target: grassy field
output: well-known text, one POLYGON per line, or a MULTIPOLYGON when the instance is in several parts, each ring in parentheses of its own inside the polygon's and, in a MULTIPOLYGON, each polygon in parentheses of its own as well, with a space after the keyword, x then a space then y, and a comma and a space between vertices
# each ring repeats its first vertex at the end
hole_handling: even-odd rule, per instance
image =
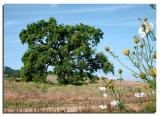
MULTIPOLYGON (((99 90, 99 87, 105 85, 106 81, 98 81, 97 83, 89 84, 85 84, 80 86, 68 85, 60 86, 57 84, 41 84, 30 82, 29 83, 23 82, 17 82, 13 80, 6 80, 5 78, 4 83, 4 88, 3 107, 4 112, 117 112, 119 111, 115 108, 110 107, 106 110, 101 110, 98 105, 105 104, 103 103, 109 104, 113 99, 109 94, 107 98, 103 97, 99 90)), ((123 93, 122 98, 128 110, 127 112, 155 112, 155 100, 156 100, 155 96, 150 89, 145 89, 146 84, 138 82, 136 82, 122 81, 121 85, 122 85, 121 89, 123 93), (143 101, 142 108, 139 107, 139 102, 138 104, 137 98, 134 97, 134 93, 136 92, 139 87, 144 93, 145 91, 145 96, 143 97, 143 101)), ((119 89, 119 82, 117 79, 114 83, 117 89, 119 89)))

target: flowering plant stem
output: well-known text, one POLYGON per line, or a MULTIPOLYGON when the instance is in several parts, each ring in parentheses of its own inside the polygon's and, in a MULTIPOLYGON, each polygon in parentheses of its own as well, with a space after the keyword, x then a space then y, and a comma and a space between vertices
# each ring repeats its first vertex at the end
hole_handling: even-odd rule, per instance
POLYGON ((110 53, 110 55, 114 58, 123 66, 133 73, 137 75, 139 74, 137 73, 131 69, 126 65, 118 59, 115 55, 110 53))
POLYGON ((124 105, 123 101, 121 99, 120 91, 115 91, 115 88, 111 88, 111 93, 112 93, 112 95, 116 101, 118 101, 118 103, 117 106, 120 112, 124 111, 123 112, 126 112, 127 110, 126 107, 124 105), (117 93, 119 94, 117 95, 117 93), (118 96, 119 95, 119 96, 118 96))

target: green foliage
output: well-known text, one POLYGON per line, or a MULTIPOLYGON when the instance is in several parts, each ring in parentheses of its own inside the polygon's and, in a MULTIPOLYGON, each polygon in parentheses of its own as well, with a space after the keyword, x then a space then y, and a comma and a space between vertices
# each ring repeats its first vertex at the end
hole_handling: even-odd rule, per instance
POLYGON ((98 53, 93 49, 100 41, 103 37, 103 33, 101 30, 91 26, 80 24, 73 26, 68 25, 58 24, 54 18, 51 18, 47 21, 41 20, 36 23, 29 24, 26 29, 23 29, 20 34, 20 37, 22 44, 28 44, 28 49, 23 56, 22 59, 24 66, 21 70, 21 74, 22 78, 26 81, 45 82, 47 73, 48 66, 54 67, 53 72, 54 74, 58 75, 57 81, 61 84, 69 84, 67 83, 77 84, 83 82, 87 79, 92 80, 94 78, 93 73, 98 70, 102 70, 106 73, 113 72, 113 67, 106 57, 103 53, 98 53))

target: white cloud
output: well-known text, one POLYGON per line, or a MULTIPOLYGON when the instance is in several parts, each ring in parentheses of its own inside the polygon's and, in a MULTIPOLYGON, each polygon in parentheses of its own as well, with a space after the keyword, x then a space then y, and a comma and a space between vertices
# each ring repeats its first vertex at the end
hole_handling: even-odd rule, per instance
POLYGON ((69 10, 62 11, 58 11, 56 12, 63 13, 84 13, 99 12, 106 12, 104 13, 109 12, 107 13, 117 11, 125 9, 130 8, 133 6, 131 5, 114 5, 116 6, 112 6, 108 7, 110 6, 106 7, 92 8, 81 9, 69 10))
MULTIPOLYGON (((53 10, 47 10, 47 8, 45 9, 34 10, 31 12, 25 11, 21 11, 16 13, 17 15, 21 15, 25 16, 23 17, 30 16, 26 18, 29 18, 24 20, 30 20, 37 16, 39 17, 43 17, 48 15, 52 16, 57 15, 59 17, 61 15, 67 14, 66 15, 72 14, 70 15, 75 14, 92 13, 109 13, 118 12, 122 10, 126 10, 130 8, 135 7, 135 5, 124 4, 123 6, 123 4, 113 5, 98 5, 94 7, 91 6, 93 5, 89 5, 88 7, 85 5, 81 5, 77 7, 74 7, 71 9, 69 8, 71 7, 64 7, 60 4, 49 4, 48 7, 53 10), (35 16, 32 16, 33 15, 35 16)), ((20 19, 16 19, 16 21, 6 21, 4 25, 4 27, 10 27, 17 23, 21 23, 17 21, 20 19)), ((65 5, 67 6, 67 4, 65 5)), ((74 6, 74 4, 72 5, 74 6)))
MULTIPOLYGON (((24 12, 22 13, 26 15, 37 14, 42 15, 46 14, 44 15, 49 14, 74 14, 89 13, 93 13, 97 12, 104 13, 110 13, 126 9, 134 7, 134 5, 115 5, 111 6, 95 7, 96 8, 90 7, 86 8, 80 7, 78 7, 74 9, 66 9, 60 10, 61 5, 57 4, 51 4, 50 6, 51 8, 55 8, 59 7, 60 8, 53 11, 43 11, 45 10, 39 11, 40 10, 29 12, 24 12)), ((20 11, 19 14, 21 14, 20 11)))
POLYGON ((97 21, 96 20, 88 21, 84 20, 83 21, 81 20, 77 20, 67 21, 65 20, 60 22, 63 22, 63 24, 75 25, 81 23, 90 25, 99 26, 136 26, 140 23, 136 20, 134 19, 124 19, 126 18, 120 20, 116 19, 118 20, 108 20, 108 21, 101 19, 97 21))

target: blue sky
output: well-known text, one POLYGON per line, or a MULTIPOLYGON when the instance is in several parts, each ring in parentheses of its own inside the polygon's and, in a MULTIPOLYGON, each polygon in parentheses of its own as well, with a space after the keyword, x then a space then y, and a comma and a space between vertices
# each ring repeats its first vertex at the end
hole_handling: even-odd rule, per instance
MULTIPOLYGON (((140 4, 142 5, 134 4, 95 4, 63 4, 59 5, 55 4, 35 5, 31 4, 22 5, 10 4, 6 4, 4 7, 4 65, 16 69, 20 69, 23 65, 21 61, 22 56, 27 49, 27 45, 22 45, 19 38, 19 34, 21 30, 25 28, 27 24, 35 22, 41 19, 47 20, 51 17, 55 17, 59 24, 65 24, 74 25, 80 23, 86 24, 100 28, 104 33, 103 40, 99 43, 97 47, 96 46, 97 51, 104 51, 104 46, 109 46, 115 53, 119 55, 123 62, 127 63, 129 66, 129 62, 126 59, 122 54, 123 49, 126 48, 132 49, 134 44, 133 43, 133 39, 134 35, 137 35, 138 30, 140 23, 137 18, 141 18, 148 17, 148 20, 155 25, 156 21, 156 13, 146 4, 140 4)), ((115 72, 118 68, 122 68, 124 73, 124 78, 128 80, 136 80, 131 77, 127 70, 126 70, 113 59, 110 57, 108 57, 110 61, 114 64, 115 68, 115 72)), ((104 74, 102 72, 98 72, 99 76, 104 74)))

